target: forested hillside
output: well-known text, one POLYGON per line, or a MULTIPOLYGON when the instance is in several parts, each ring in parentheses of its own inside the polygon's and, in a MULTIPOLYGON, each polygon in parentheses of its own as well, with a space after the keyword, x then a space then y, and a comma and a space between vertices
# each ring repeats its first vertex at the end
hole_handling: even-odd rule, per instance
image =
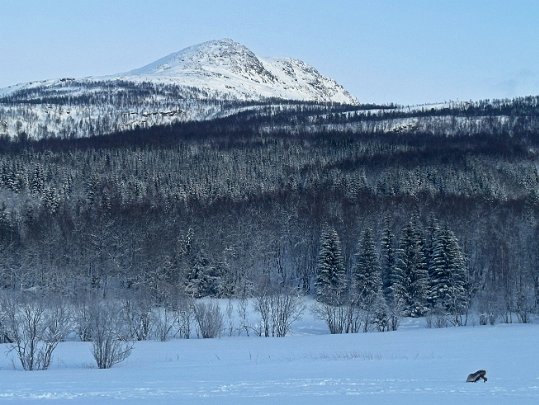
MULTIPOLYGON (((0 154, 1 232, 0 282, 3 289, 59 292, 73 296, 92 291, 110 297, 141 290, 160 301, 165 295, 179 291, 196 297, 249 295, 266 285, 295 288, 314 295, 323 230, 334 230, 342 245, 343 268, 348 281, 363 249, 359 245, 366 229, 371 229, 372 245, 384 277, 384 289, 389 288, 409 243, 421 250, 426 285, 434 274, 433 247, 442 229, 454 235, 465 272, 466 306, 500 314, 535 309, 539 284, 538 262, 539 176, 537 172, 539 134, 530 125, 537 115, 526 115, 528 127, 508 133, 496 124, 491 132, 444 135, 441 125, 436 132, 407 131, 403 133, 329 131, 324 124, 301 132, 301 123, 311 121, 313 106, 281 114, 250 113, 205 123, 189 123, 76 140, 3 141, 0 154), (294 130, 286 130, 292 120, 296 122, 294 130)), ((330 123, 342 115, 337 110, 324 118, 330 123)), ((430 306, 426 295, 418 314, 424 313, 430 306)))

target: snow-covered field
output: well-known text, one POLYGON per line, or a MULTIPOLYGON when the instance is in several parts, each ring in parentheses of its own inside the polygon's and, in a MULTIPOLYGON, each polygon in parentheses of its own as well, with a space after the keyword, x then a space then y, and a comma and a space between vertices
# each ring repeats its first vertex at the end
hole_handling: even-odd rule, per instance
POLYGON ((88 344, 74 341, 61 343, 55 353, 52 367, 46 371, 25 372, 20 369, 13 352, 7 353, 8 345, 0 345, 0 402, 48 401, 52 403, 68 402, 91 404, 129 403, 224 404, 434 404, 539 404, 539 324, 522 324, 434 329, 427 329, 418 324, 406 324, 397 332, 338 335, 329 335, 322 324, 307 313, 303 320, 294 325, 293 335, 285 338, 225 337, 218 339, 179 339, 166 342, 137 342, 133 354, 126 361, 108 370, 96 369, 88 344), (488 383, 465 383, 467 374, 481 368, 487 369, 488 383))

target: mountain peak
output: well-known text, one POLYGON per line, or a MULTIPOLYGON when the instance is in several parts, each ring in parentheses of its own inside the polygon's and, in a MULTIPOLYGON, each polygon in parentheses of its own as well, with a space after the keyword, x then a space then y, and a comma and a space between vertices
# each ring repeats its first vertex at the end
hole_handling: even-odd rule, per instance
POLYGON ((286 58, 265 58, 259 57, 244 45, 228 38, 224 38, 201 43, 168 55, 152 63, 119 76, 124 80, 145 81, 166 81, 201 88, 211 93, 226 94, 234 98, 256 100, 267 98, 281 98, 285 99, 356 104, 357 100, 335 81, 322 75, 313 67, 298 59, 286 58))
POLYGON ((213 70, 211 68, 227 66, 232 68, 246 61, 253 61, 256 63, 257 58, 253 52, 243 45, 230 39, 221 39, 201 43, 170 54, 154 62, 135 70, 128 72, 128 75, 157 75, 174 76, 182 73, 186 71, 198 71, 213 70))
POLYGON ((230 38, 223 38, 221 39, 211 40, 204 42, 198 45, 207 44, 225 45, 240 47, 245 47, 246 46, 230 38))

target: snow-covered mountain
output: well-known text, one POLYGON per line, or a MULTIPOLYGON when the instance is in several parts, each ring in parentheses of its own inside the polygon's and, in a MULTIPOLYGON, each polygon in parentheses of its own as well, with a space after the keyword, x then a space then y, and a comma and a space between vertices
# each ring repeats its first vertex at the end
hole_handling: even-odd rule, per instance
POLYGON ((299 60, 286 58, 285 59, 265 58, 258 57, 246 47, 230 39, 224 39, 199 44, 169 55, 141 68, 123 74, 112 76, 122 80, 173 83, 191 86, 242 100, 261 100, 267 98, 277 98, 291 100, 334 102, 346 104, 357 104, 357 100, 335 81, 322 75, 314 68, 299 60))
POLYGON ((228 115, 246 109, 256 108, 256 103, 278 103, 288 101, 357 104, 357 100, 334 80, 322 75, 314 68, 299 60, 282 58, 276 59, 258 57, 245 46, 229 39, 223 39, 199 44, 174 53, 138 69, 123 73, 106 76, 77 79, 72 78, 38 81, 11 86, 0 90, 0 136, 14 137, 24 134, 32 138, 40 138, 49 136, 80 137, 96 134, 104 134, 127 129, 192 120, 205 120, 228 115))

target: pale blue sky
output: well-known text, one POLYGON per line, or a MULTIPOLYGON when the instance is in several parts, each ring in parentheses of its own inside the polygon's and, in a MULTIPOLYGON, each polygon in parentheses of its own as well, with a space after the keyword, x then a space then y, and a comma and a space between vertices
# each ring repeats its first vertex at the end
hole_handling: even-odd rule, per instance
POLYGON ((172 52, 203 41, 228 37, 242 43, 261 56, 288 56, 302 59, 341 83, 362 102, 387 102, 410 103, 508 97, 539 93, 539 0, 533 0, 393 0, 336 0, 332 1, 302 0, 276 0, 272 1, 240 0, 0 0, 0 87, 27 81, 68 76, 77 77, 117 73, 139 67, 172 52))

